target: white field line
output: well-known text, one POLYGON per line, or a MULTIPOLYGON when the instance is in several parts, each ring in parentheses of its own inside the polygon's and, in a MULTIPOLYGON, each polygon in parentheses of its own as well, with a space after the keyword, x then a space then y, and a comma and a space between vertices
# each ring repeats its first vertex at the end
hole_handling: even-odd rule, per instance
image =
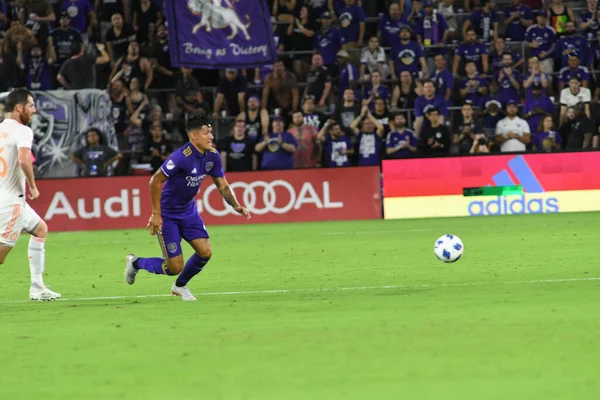
MULTIPOLYGON (((246 291, 239 291, 196 293, 196 296, 232 296, 262 294, 313 293, 343 291, 386 290, 393 289, 430 288, 439 288, 469 286, 498 285, 511 285, 557 283, 600 281, 600 277, 589 277, 587 278, 574 278, 554 279, 511 281, 500 281, 454 283, 440 284, 396 285, 371 286, 355 287, 323 288, 295 289, 285 289, 246 291)), ((87 301, 125 299, 156 298, 173 296, 170 294, 152 294, 150 295, 136 295, 112 296, 77 298, 67 298, 59 299, 58 302, 71 301, 87 301)), ((0 301, 0 304, 4 304, 23 303, 30 302, 30 300, 15 300, 13 301, 0 301)))

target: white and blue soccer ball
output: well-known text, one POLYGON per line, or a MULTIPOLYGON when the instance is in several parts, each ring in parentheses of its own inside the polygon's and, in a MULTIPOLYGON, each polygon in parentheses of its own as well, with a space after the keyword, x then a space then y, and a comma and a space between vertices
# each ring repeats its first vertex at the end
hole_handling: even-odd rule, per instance
POLYGON ((434 252, 438 259, 446 263, 452 263, 458 261, 461 257, 463 253, 464 249, 463 243, 459 237, 451 234, 447 234, 436 240, 434 247, 434 252))

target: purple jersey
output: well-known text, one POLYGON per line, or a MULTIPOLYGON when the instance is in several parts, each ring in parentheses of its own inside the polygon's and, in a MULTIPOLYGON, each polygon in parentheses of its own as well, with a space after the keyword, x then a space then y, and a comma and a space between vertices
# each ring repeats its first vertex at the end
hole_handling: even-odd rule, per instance
POLYGON ((583 31, 583 35, 585 39, 589 42, 596 39, 597 33, 600 28, 600 25, 597 18, 595 18, 595 13, 588 11, 586 11, 579 16, 579 24, 585 23, 592 19, 590 27, 583 31))
POLYGON ((429 100, 424 96, 420 96, 415 100, 415 104, 414 111, 416 117, 424 117, 427 111, 431 108, 438 108, 440 115, 444 116, 447 120, 448 116, 448 112, 446 102, 443 96, 437 94, 429 100))
POLYGON ((409 21, 404 17, 400 17, 399 19, 395 20, 390 17, 389 14, 385 14, 380 17, 378 27, 378 31, 381 32, 382 42, 381 46, 387 47, 391 47, 399 45, 400 41, 399 34, 401 26, 410 26, 409 21))
POLYGON ((47 60, 43 57, 32 58, 26 60, 26 69, 27 73, 26 80, 26 85, 29 90, 51 90, 51 66, 48 65, 47 60))
POLYGON ((446 69, 441 71, 436 70, 432 78, 432 82, 433 81, 436 88, 437 94, 445 97, 447 89, 454 89, 454 75, 448 70, 446 69))
MULTIPOLYGON (((530 86, 526 89, 526 100, 528 101, 529 97, 533 96, 531 85, 534 83, 542 83, 542 73, 540 72, 534 76, 530 86)), ((523 82, 527 80, 531 74, 530 70, 523 78, 523 82)), ((547 74, 543 74, 546 78, 547 82, 550 82, 550 78, 547 74)), ((542 88, 542 96, 546 96, 546 90, 542 88)))
POLYGON ((357 142, 358 144, 358 153, 359 157, 358 164, 360 166, 370 166, 379 165, 380 161, 380 153, 382 142, 381 137, 376 133, 371 133, 361 132, 358 136, 357 142))
POLYGON ((162 164, 161 169, 164 175, 168 178, 162 190, 161 199, 161 207, 162 215, 172 218, 184 218, 193 213, 197 214, 196 204, 194 198, 198 193, 203 179, 208 175, 215 177, 224 177, 220 154, 216 150, 212 150, 202 153, 198 150, 189 142, 172 153, 166 161, 162 164))
MULTIPOLYGON (((525 115, 527 114, 536 108, 540 108, 548 114, 552 115, 555 109, 553 102, 546 96, 542 95, 537 98, 533 96, 527 98, 527 100, 524 105, 523 114, 525 115)), ((539 123, 545 115, 537 114, 528 119, 528 122, 531 132, 537 132, 539 123)))
MULTIPOLYGON (((402 143, 408 141, 409 144, 414 147, 417 147, 417 140, 414 132, 406 129, 401 132, 395 131, 390 132, 387 139, 386 147, 387 149, 398 147, 402 143)), ((403 148, 389 155, 390 158, 404 158, 412 156, 413 153, 407 148, 403 148)))
MULTIPOLYGON (((294 165, 294 158, 293 153, 291 153, 282 148, 278 140, 278 134, 270 133, 267 145, 262 154, 261 169, 266 170, 274 170, 293 169, 294 165)), ((281 133, 283 143, 292 144, 297 148, 298 147, 298 143, 295 137, 287 131, 281 133)), ((261 142, 265 142, 265 138, 263 135, 261 142)))
POLYGON ((533 150, 544 151, 549 152, 555 150, 552 146, 553 142, 557 145, 562 145, 562 139, 560 133, 556 131, 552 131, 548 132, 537 132, 533 134, 531 139, 532 143, 533 150))
POLYGON ((359 29, 360 23, 364 22, 366 17, 362 7, 356 5, 351 7, 346 7, 342 9, 339 15, 339 21, 341 28, 343 38, 346 43, 358 42, 359 38, 359 29))
POLYGON ((339 76, 339 91, 342 96, 345 90, 349 87, 351 82, 355 82, 358 78, 359 72, 357 67, 350 63, 349 62, 346 66, 340 67, 339 76))
POLYGON ((349 157, 345 153, 344 151, 352 149, 352 144, 350 139, 347 135, 342 135, 336 139, 329 135, 325 136, 325 146, 327 157, 328 163, 328 167, 332 168, 339 167, 345 167, 350 165, 349 157))
POLYGON ((80 32, 85 32, 89 23, 89 14, 93 12, 94 10, 89 0, 67 0, 69 1, 64 1, 61 7, 62 12, 66 11, 71 19, 71 26, 78 30, 80 32))
POLYGON ((488 87, 488 83, 487 79, 477 76, 473 78, 466 77, 460 82, 459 87, 461 89, 467 88, 467 83, 472 80, 477 82, 477 86, 471 87, 470 88, 464 100, 470 100, 474 104, 481 104, 482 100, 484 96, 479 93, 479 88, 484 87, 488 87))
POLYGON ((486 13, 482 8, 473 10, 469 19, 472 27, 476 32, 478 37, 486 43, 490 42, 492 40, 493 36, 494 23, 497 23, 499 20, 498 13, 492 9, 490 13, 486 13))
POLYGON ((482 55, 488 54, 487 49, 485 45, 481 43, 474 43, 470 44, 466 43, 461 43, 458 47, 456 54, 460 57, 465 61, 474 61, 476 65, 479 72, 483 72, 482 55))
MULTIPOLYGON (((505 38, 514 41, 523 41, 525 37, 526 27, 522 25, 518 17, 506 26, 505 34, 505 38)), ((522 5, 516 8, 511 6, 506 8, 503 13, 507 19, 513 12, 518 11, 520 14, 520 18, 527 20, 534 21, 534 16, 533 11, 527 6, 522 5)))
POLYGON ((337 28, 332 27, 326 31, 321 30, 317 31, 314 37, 314 44, 315 48, 323 58, 323 63, 326 65, 332 65, 337 63, 337 53, 341 48, 344 42, 342 36, 341 31, 337 28))
POLYGON ((419 59, 424 56, 422 47, 417 41, 410 41, 406 44, 401 43, 390 50, 390 59, 394 60, 396 76, 399 77, 402 71, 408 71, 415 76, 417 75, 420 70, 420 63, 419 59))
MULTIPOLYGON (((377 92, 376 92, 374 97, 381 97, 387 100, 391 100, 391 96, 390 91, 386 86, 381 85, 377 88, 377 92)), ((371 97, 372 93, 372 87, 371 87, 367 90, 365 98, 367 99, 371 97)))
POLYGON ((578 66, 576 70, 572 70, 568 67, 565 67, 560 70, 559 75, 560 82, 566 83, 568 85, 569 80, 573 77, 575 77, 581 82, 590 80, 590 75, 588 70, 586 67, 578 66))
MULTIPOLYGON (((513 100, 518 103, 520 102, 519 94, 519 90, 514 88, 508 76, 504 72, 502 79, 499 80, 500 72, 495 75, 495 78, 498 83, 499 88, 498 93, 498 99, 504 106, 509 100, 513 100)), ((513 69, 512 72, 514 79, 521 85, 521 75, 518 71, 513 69)))
POLYGON ((495 51, 491 54, 489 62, 494 73, 498 71, 503 68, 502 59, 503 54, 507 53, 512 55, 513 65, 514 65, 521 60, 521 56, 517 53, 505 49, 504 53, 498 53, 495 51))
POLYGON ((528 42, 536 42, 540 45, 536 48, 530 47, 530 56, 534 56, 542 60, 549 58, 553 55, 551 54, 546 54, 543 58, 538 55, 542 52, 548 53, 548 52, 556 42, 556 32, 552 27, 548 26, 541 27, 537 24, 529 27, 526 32, 525 39, 528 42))
MULTIPOLYGON (((443 15, 436 13, 430 18, 426 17, 417 22, 415 26, 415 33, 421 37, 422 43, 426 46, 431 46, 442 42, 444 33, 448 28, 447 22, 443 15)), ((448 50, 444 47, 436 50, 436 54, 446 54, 448 50)))
POLYGON ((569 55, 564 53, 569 50, 578 53, 580 61, 580 65, 585 66, 589 65, 589 61, 590 48, 589 44, 582 36, 578 35, 574 35, 572 36, 565 36, 560 39, 556 47, 556 57, 560 58, 561 62, 561 67, 567 66, 568 64, 569 55))

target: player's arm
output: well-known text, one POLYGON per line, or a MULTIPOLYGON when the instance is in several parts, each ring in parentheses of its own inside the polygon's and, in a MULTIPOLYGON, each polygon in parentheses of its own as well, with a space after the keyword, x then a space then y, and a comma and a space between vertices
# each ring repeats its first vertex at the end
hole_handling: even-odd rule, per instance
POLYGON ((213 181, 223 198, 235 211, 249 219, 250 215, 244 207, 240 205, 235 196, 230 186, 225 177, 213 177, 213 181))
POLYGON ((162 227, 161 206, 160 204, 162 187, 168 178, 163 172, 162 169, 158 169, 155 173, 150 180, 150 194, 152 206, 152 214, 149 221, 147 227, 150 231, 151 235, 154 235, 160 231, 162 227))
POLYGON ((29 198, 33 200, 40 196, 35 182, 33 164, 31 158, 31 149, 28 147, 18 147, 18 161, 19 165, 25 176, 30 190, 29 198))

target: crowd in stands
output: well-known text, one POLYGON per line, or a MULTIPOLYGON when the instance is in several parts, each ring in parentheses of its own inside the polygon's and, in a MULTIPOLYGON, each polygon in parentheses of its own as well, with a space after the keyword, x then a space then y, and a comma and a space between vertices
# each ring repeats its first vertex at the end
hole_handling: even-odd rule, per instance
POLYGON ((87 148, 96 156, 88 158, 81 148, 73 157, 85 174, 102 176, 108 163, 120 159, 116 174, 128 174, 132 163, 149 163, 154 171, 184 139, 182 127, 186 114, 199 112, 213 115, 217 143, 227 171, 378 165, 382 159, 465 153, 552 151, 597 148, 600 113, 600 87, 595 73, 600 65, 600 14, 596 0, 567 5, 561 0, 508 0, 500 5, 494 0, 270 0, 274 38, 280 59, 274 64, 255 69, 211 71, 172 67, 169 55, 169 37, 160 0, 0 0, 0 91, 23 85, 35 90, 100 88, 109 91, 120 152, 104 149, 98 157, 100 131, 89 135, 87 148))

